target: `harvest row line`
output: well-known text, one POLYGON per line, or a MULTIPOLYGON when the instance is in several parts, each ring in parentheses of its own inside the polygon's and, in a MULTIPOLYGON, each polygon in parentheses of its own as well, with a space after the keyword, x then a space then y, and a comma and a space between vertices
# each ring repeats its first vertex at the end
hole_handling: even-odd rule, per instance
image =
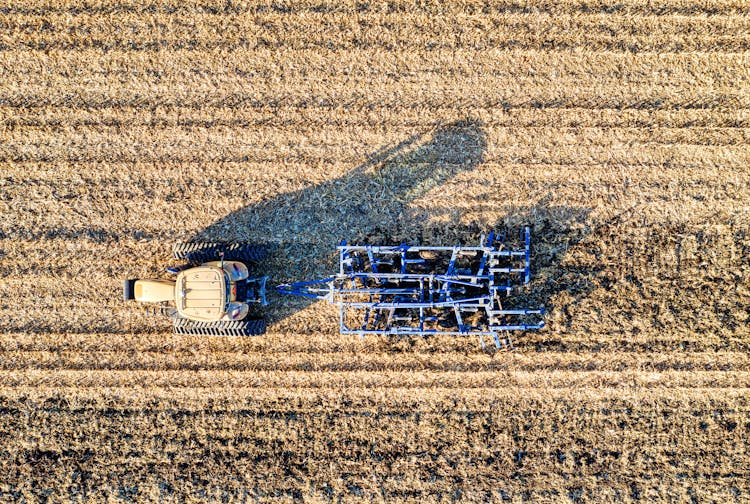
POLYGON ((740 14, 749 10, 744 0, 723 0, 708 6, 702 2, 694 0, 664 0, 657 3, 647 3, 637 0, 621 0, 615 5, 606 0, 590 0, 553 2, 521 0, 505 0, 491 3, 481 0, 465 0, 459 3, 427 2, 416 3, 406 0, 394 0, 382 3, 373 3, 350 0, 331 2, 322 0, 288 1, 263 1, 250 4, 231 0, 190 0, 186 1, 164 0, 151 0, 147 2, 132 0, 80 0, 73 3, 43 0, 11 0, 6 3, 7 14, 43 15, 49 13, 66 13, 74 16, 84 14, 117 14, 126 12, 154 14, 162 13, 167 14, 186 12, 196 15, 207 14, 213 15, 240 14, 266 14, 271 13, 300 15, 307 13, 315 15, 337 13, 359 14, 376 13, 410 13, 414 12, 432 15, 514 13, 539 13, 560 14, 577 12, 610 14, 615 13, 629 14, 674 15, 687 16, 691 15, 710 16, 724 14, 740 14))
POLYGON ((79 50, 85 48, 143 50, 186 49, 283 48, 308 49, 318 47, 330 50, 383 48, 389 50, 468 48, 477 49, 563 49, 584 48, 588 50, 633 52, 646 51, 672 52, 713 50, 734 52, 747 50, 750 45, 747 16, 725 15, 691 17, 681 16, 650 16, 611 13, 601 14, 498 14, 456 15, 448 18, 414 13, 377 14, 354 16, 347 13, 290 15, 205 15, 197 17, 192 13, 156 14, 137 14, 124 12, 117 15, 83 14, 76 16, 52 13, 40 15, 0 15, 0 50, 47 49, 79 50))
POLYGON ((454 389, 461 392, 472 389, 516 388, 527 389, 605 388, 636 389, 663 389, 667 388, 724 389, 742 388, 750 382, 750 371, 678 371, 646 372, 640 369, 615 371, 559 371, 546 369, 541 371, 475 371, 469 372, 433 371, 398 371, 398 367, 380 362, 375 367, 386 370, 378 372, 368 370, 371 363, 365 362, 359 365, 339 361, 330 363, 305 356, 298 363, 288 359, 248 357, 238 359, 195 356, 191 359, 165 354, 99 354, 92 352, 82 355, 47 354, 19 352, 7 355, 20 364, 5 365, 0 372, 0 387, 31 387, 46 388, 70 387, 98 389, 116 387, 209 389, 213 388, 348 389, 352 388, 403 389, 454 389), (352 367, 363 370, 343 371, 352 367))
POLYGON ((167 51, 155 58, 151 54, 124 50, 103 51, 99 50, 26 52, 21 60, 14 52, 0 52, 0 67, 8 80, 22 79, 26 83, 45 82, 61 77, 80 84, 93 76, 98 80, 107 79, 113 85, 137 81, 152 84, 180 81, 198 85, 238 82, 289 84, 343 80, 353 84, 396 81, 405 84, 421 81, 436 82, 481 76, 508 81, 522 80, 531 83, 543 79, 566 82, 569 78, 606 80, 616 86, 622 83, 664 85, 691 83, 706 86, 735 86, 750 75, 747 53, 686 52, 674 53, 648 52, 630 53, 568 52, 490 49, 417 50, 399 54, 397 59, 389 52, 366 49, 339 51, 321 49, 291 50, 281 48, 246 51, 167 51))
POLYGON ((447 79, 434 82, 427 89, 424 82, 409 83, 387 82, 375 87, 342 81, 325 82, 321 81, 305 82, 281 89, 274 83, 244 83, 238 80, 221 87, 205 84, 199 88, 159 84, 149 87, 142 84, 110 86, 93 83, 71 87, 67 78, 65 87, 50 87, 54 84, 8 82, 0 98, 0 106, 27 109, 62 107, 75 109, 124 108, 188 108, 192 109, 221 108, 254 109, 261 113, 271 111, 281 112, 291 108, 335 111, 342 110, 371 114, 374 110, 393 109, 495 109, 505 111, 516 109, 544 109, 641 110, 665 111, 681 109, 694 110, 717 109, 750 110, 750 100, 740 87, 697 86, 687 83, 659 86, 626 83, 619 86, 596 80, 586 86, 578 78, 554 87, 541 80, 535 83, 509 82, 499 88, 497 79, 478 77, 470 79, 447 79))

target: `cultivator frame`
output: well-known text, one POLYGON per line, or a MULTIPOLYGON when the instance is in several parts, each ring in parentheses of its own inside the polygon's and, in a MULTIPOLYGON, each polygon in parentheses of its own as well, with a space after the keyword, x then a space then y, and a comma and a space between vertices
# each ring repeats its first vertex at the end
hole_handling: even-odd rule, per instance
POLYGON ((521 234, 521 249, 507 248, 505 236, 492 233, 477 246, 434 247, 428 246, 379 246, 375 245, 353 246, 343 242, 338 247, 339 273, 327 278, 278 286, 281 293, 326 300, 338 307, 340 333, 363 335, 374 334, 427 336, 436 334, 477 335, 483 347, 486 337, 491 337, 498 348, 512 346, 509 331, 541 329, 543 325, 544 308, 505 308, 502 300, 530 283, 530 230, 526 227, 521 234))

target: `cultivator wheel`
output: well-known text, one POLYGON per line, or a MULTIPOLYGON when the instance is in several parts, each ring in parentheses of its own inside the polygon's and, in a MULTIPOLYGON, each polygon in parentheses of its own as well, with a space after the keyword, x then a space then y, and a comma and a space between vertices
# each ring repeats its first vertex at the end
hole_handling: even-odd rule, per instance
POLYGON ((247 243, 193 242, 184 242, 173 245, 173 257, 176 259, 185 260, 196 264, 220 259, 222 255, 225 260, 230 260, 246 262, 259 262, 267 257, 267 249, 262 245, 247 243))
POLYGON ((174 319, 174 333, 182 335, 205 336, 255 336, 264 334, 266 331, 266 321, 263 319, 250 319, 235 321, 220 321, 202 322, 185 319, 174 319))

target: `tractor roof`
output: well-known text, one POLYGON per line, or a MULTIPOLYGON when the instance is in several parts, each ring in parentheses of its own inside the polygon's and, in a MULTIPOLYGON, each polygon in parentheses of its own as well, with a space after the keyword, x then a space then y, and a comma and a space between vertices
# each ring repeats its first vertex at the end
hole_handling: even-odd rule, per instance
POLYGON ((176 303, 179 314, 190 319, 204 321, 220 320, 224 315, 227 302, 227 294, 226 277, 224 271, 218 267, 205 265, 185 270, 179 274, 176 281, 175 292, 176 303))

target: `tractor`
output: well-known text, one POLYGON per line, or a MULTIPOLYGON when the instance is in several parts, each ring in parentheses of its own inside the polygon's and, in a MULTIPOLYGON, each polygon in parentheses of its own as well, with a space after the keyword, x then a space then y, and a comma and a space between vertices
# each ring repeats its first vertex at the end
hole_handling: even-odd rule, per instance
POLYGON ((264 334, 266 329, 266 319, 250 315, 255 311, 250 305, 267 305, 265 294, 267 276, 251 276, 248 266, 261 261, 267 256, 266 248, 260 245, 243 243, 220 243, 188 242, 174 245, 172 257, 187 262, 180 266, 167 268, 167 273, 172 277, 167 279, 128 279, 123 282, 123 299, 155 304, 157 312, 172 318, 174 333, 188 335, 248 336, 264 334))

